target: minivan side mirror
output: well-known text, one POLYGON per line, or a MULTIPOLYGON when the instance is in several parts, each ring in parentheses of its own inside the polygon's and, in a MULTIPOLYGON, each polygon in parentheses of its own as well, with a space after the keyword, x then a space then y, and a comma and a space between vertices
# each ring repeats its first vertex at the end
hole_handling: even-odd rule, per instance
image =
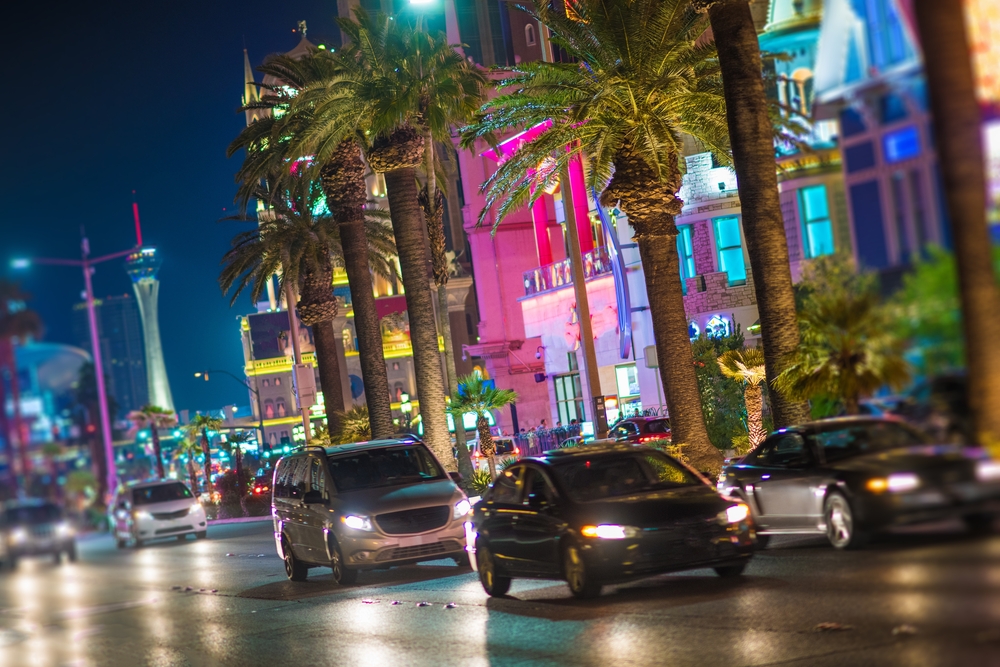
POLYGON ((310 490, 305 493, 303 497, 303 504, 325 504, 326 500, 321 492, 317 490, 310 490))
POLYGON ((451 480, 457 484, 460 484, 463 480, 463 476, 458 472, 449 472, 448 474, 451 480))

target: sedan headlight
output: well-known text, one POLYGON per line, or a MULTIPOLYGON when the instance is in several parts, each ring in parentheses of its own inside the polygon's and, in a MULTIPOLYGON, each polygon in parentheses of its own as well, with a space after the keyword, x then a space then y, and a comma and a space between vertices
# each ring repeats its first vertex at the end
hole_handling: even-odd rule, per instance
POLYGON ((347 515, 342 518, 342 522, 349 528, 371 532, 373 529, 371 521, 369 517, 354 515, 347 515))
POLYGON ((979 481, 988 482, 1000 481, 1000 461, 990 460, 977 461, 976 476, 979 481))
POLYGON ((920 481, 918 476, 913 473, 894 473, 887 477, 873 478, 866 483, 866 488, 870 491, 877 493, 887 491, 896 493, 912 491, 920 486, 920 481))
POLYGON ((18 527, 13 529, 10 535, 12 542, 17 543, 22 543, 28 540, 29 535, 27 529, 22 527, 18 527))
POLYGON ((202 510, 202 506, 201 504, 196 502, 196 503, 191 506, 188 513, 189 515, 197 513, 200 510, 202 510))
POLYGON ((153 518, 151 513, 147 511, 140 510, 136 510, 133 514, 135 519, 144 519, 144 520, 153 518))
POLYGON ((598 525, 586 525, 581 528, 580 533, 585 537, 604 539, 623 539, 637 537, 639 533, 639 529, 635 527, 612 524, 602 524, 598 525))
POLYGON ((464 517, 470 512, 472 505, 468 499, 462 499, 454 505, 453 515, 453 519, 458 519, 464 517))
POLYGON ((750 513, 749 508, 746 504, 741 503, 731 506, 717 515, 718 522, 724 525, 729 524, 733 524, 741 522, 747 519, 750 513))

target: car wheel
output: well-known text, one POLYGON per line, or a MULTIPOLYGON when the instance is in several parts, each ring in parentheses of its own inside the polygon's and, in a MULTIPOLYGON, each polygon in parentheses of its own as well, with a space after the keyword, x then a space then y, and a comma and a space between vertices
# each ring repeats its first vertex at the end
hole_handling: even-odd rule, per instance
POLYGON ((452 559, 458 567, 467 568, 471 567, 469 553, 465 552, 461 555, 452 557, 452 559))
POLYGON ((766 549, 770 541, 771 535, 764 535, 757 533, 756 536, 756 547, 759 549, 766 549))
POLYGON ((308 568, 296 558, 287 539, 282 539, 282 549, 284 556, 284 564, 286 575, 289 580, 298 582, 306 580, 308 575, 308 568))
POLYGON ((477 545, 476 556, 480 581, 486 593, 492 597, 502 597, 508 592, 512 580, 508 577, 497 576, 495 557, 487 544, 480 541, 477 545))
POLYGON ((116 548, 120 549, 124 549, 127 545, 126 541, 116 536, 115 540, 116 548))
POLYGON ((54 565, 58 566, 62 564, 62 556, 61 552, 57 551, 52 554, 53 560, 54 565))
POLYGON ((962 518, 968 532, 974 535, 987 535, 993 532, 996 516, 989 513, 979 513, 962 516, 962 518))
POLYGON ((77 562, 77 549, 75 543, 67 549, 66 553, 67 557, 70 562, 77 562))
POLYGON ((724 578, 736 577, 742 575, 747 565, 746 561, 738 564, 713 568, 717 575, 724 578))
POLYGON ((574 597, 585 599, 597 597, 601 592, 602 584, 594 578, 587 566, 579 547, 571 543, 565 548, 563 562, 564 576, 574 597))
POLYGON ((861 547, 867 540, 867 535, 857 528, 852 508, 846 498, 840 492, 832 492, 827 498, 824 505, 824 515, 826 523, 826 535, 832 546, 838 549, 852 549, 861 547))
POLYGON ((330 566, 332 571, 334 581, 341 585, 349 585, 354 584, 357 580, 358 574, 358 570, 347 567, 344 561, 343 555, 338 545, 335 541, 331 540, 329 547, 331 558, 330 566))
POLYGON ((206 539, 207 537, 207 529, 205 530, 196 532, 195 535, 196 539, 206 539))

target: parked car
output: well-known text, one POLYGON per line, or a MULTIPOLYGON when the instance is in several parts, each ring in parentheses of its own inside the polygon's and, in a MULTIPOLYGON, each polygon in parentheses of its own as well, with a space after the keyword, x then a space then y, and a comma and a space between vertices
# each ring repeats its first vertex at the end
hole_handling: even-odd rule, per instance
MULTIPOLYGON (((493 438, 495 446, 495 460, 498 466, 505 458, 516 458, 520 456, 520 449, 518 448, 514 438, 507 436, 498 436, 493 438)), ((487 458, 481 454, 478 439, 471 443, 471 454, 473 465, 476 470, 485 470, 488 466, 487 458)))
POLYGON ((130 482, 119 489, 111 505, 110 520, 117 548, 125 548, 130 541, 137 549, 149 540, 171 537, 184 541, 189 534, 194 534, 198 540, 207 538, 207 521, 204 508, 184 482, 176 480, 151 481, 130 482))
POLYGON ((64 554, 69 561, 76 561, 77 553, 74 530, 61 508, 57 505, 45 500, 20 500, 3 503, 0 513, 0 557, 5 565, 13 569, 21 557, 44 555, 51 556, 56 564, 60 563, 64 554))
POLYGON ((971 411, 969 406, 967 378, 964 373, 952 373, 933 377, 920 382, 904 395, 890 411, 894 414, 900 416, 929 434, 935 440, 941 442, 966 443, 974 442, 971 411))
POLYGON ((251 487, 251 494, 257 496, 266 496, 271 493, 272 481, 272 475, 261 475, 256 477, 251 487))
POLYGON ((619 442, 638 443, 640 444, 657 440, 670 440, 671 432, 669 419, 664 417, 629 417, 616 423, 609 433, 609 438, 619 442))
POLYGON ((974 530, 987 530, 1000 510, 1000 462, 992 461, 984 450, 956 445, 932 444, 919 430, 897 418, 847 417, 814 422, 777 431, 738 463, 723 468, 717 487, 725 494, 741 497, 749 506, 762 539, 775 534, 822 534, 838 549, 860 547, 872 535, 891 526, 952 517, 960 517, 974 530))
POLYGON ((505 470, 480 502, 474 506, 466 543, 484 590, 491 596, 503 596, 510 587, 512 578, 523 577, 566 580, 574 597, 597 597, 604 584, 622 582, 664 572, 710 567, 723 577, 741 575, 754 550, 754 529, 746 504, 720 494, 707 480, 668 455, 648 447, 621 444, 551 450, 538 457, 527 458, 505 470))
POLYGON ((471 505, 456 483, 457 472, 450 476, 422 442, 410 437, 327 447, 308 446, 280 459, 275 472, 272 506, 277 553, 284 561, 286 574, 291 581, 305 581, 310 567, 331 567, 335 581, 346 585, 355 581, 360 571, 450 557, 460 566, 469 560, 464 548, 465 522, 471 505))

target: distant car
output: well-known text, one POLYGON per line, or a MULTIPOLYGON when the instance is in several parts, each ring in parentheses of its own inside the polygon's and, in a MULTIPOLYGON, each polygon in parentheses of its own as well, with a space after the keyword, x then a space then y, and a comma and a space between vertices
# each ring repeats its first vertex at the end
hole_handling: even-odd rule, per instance
POLYGON ((664 417, 631 417, 618 421, 609 433, 609 438, 621 442, 635 443, 640 444, 660 440, 671 440, 671 432, 669 419, 664 417))
POLYGON ((59 506, 44 500, 22 500, 5 502, 0 509, 0 554, 5 565, 13 569, 21 557, 28 556, 47 555, 52 557, 56 563, 60 563, 64 554, 69 561, 76 561, 77 554, 74 530, 59 506))
POLYGON ((465 524, 471 504, 455 482, 459 474, 449 475, 422 441, 409 437, 326 447, 308 446, 280 459, 275 470, 272 512, 277 553, 284 561, 286 576, 293 581, 305 581, 310 567, 331 567, 334 581, 345 585, 354 582, 360 570, 380 569, 434 559, 451 558, 459 565, 469 562, 464 548, 465 524))
POLYGON ((872 534, 892 526, 953 517, 962 518, 973 531, 989 530, 1000 507, 1000 463, 989 458, 985 450, 957 445, 932 444, 919 430, 897 418, 849 417, 819 421, 777 431, 738 463, 724 467, 717 485, 722 493, 743 498, 752 510, 755 524, 763 540, 774 534, 825 534, 832 546, 842 549, 862 546, 872 534))
MULTIPOLYGON (((508 436, 495 436, 493 440, 495 447, 495 459, 498 466, 505 458, 518 458, 521 452, 513 438, 508 436)), ((481 454, 478 440, 471 443, 471 455, 474 468, 478 470, 485 470, 488 466, 487 458, 481 454)))
POLYGON ((171 537, 183 540, 192 533, 199 539, 207 538, 207 521, 204 508, 184 482, 175 480, 130 482, 117 491, 110 510, 110 520, 118 549, 125 548, 130 541, 137 548, 150 540, 171 537))
POLYGON ((272 479, 272 475, 263 475, 255 478, 251 488, 251 494, 257 496, 266 496, 271 493, 272 479))
POLYGON ((748 507, 743 502, 722 496, 706 479, 660 451, 642 446, 621 444, 558 449, 525 459, 503 471, 481 501, 474 506, 466 543, 484 590, 491 596, 503 596, 517 577, 567 580, 573 596, 585 598, 598 596, 603 585, 631 580, 664 572, 711 567, 721 576, 741 575, 754 550, 754 531, 748 507))

